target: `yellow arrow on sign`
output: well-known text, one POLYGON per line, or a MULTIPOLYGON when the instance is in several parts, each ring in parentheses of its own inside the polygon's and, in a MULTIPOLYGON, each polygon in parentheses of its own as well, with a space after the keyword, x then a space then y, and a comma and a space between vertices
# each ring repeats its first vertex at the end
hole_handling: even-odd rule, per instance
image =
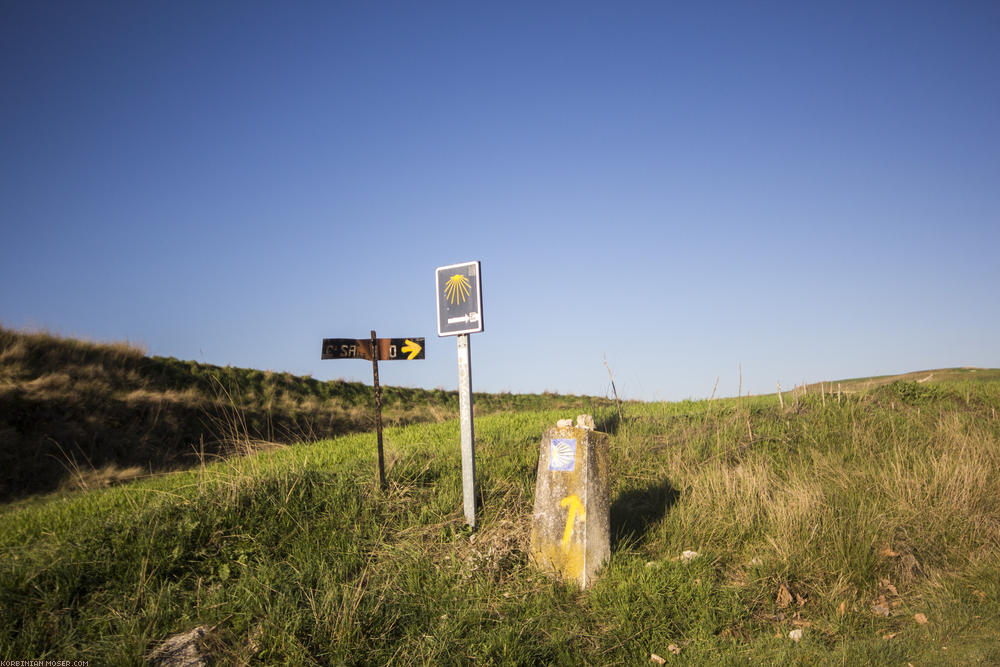
POLYGON ((420 352, 422 348, 420 345, 414 342, 409 339, 405 339, 405 344, 400 350, 405 353, 409 353, 408 360, 413 360, 420 352))

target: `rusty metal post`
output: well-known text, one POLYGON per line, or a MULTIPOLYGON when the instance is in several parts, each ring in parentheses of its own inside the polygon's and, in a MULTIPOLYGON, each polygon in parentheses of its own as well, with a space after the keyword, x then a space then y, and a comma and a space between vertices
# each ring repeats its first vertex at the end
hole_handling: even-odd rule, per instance
POLYGON ((374 393, 376 413, 376 424, 379 488, 384 489, 386 485, 384 459, 382 424, 382 401, 378 370, 378 346, 375 330, 371 330, 371 344, 374 382, 374 393))

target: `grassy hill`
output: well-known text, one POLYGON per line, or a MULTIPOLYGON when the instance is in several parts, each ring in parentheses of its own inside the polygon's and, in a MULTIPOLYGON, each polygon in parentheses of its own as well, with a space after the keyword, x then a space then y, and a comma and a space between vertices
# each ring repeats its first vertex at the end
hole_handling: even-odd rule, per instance
POLYGON ((622 421, 611 406, 596 407, 598 426, 611 434, 612 556, 595 586, 585 592, 550 579, 528 565, 526 547, 540 437, 545 428, 577 411, 528 409, 480 416, 476 423, 481 528, 472 534, 463 527, 457 421, 451 419, 387 428, 388 488, 381 492, 373 485, 374 453, 369 434, 355 434, 211 462, 189 470, 108 488, 13 503, 0 510, 0 656, 89 660, 98 664, 139 664, 167 637, 199 627, 218 664, 649 664, 652 653, 676 664, 1000 664, 1000 382, 892 382, 849 393, 788 392, 781 407, 776 396, 626 406, 622 421), (701 555, 686 564, 677 557, 686 549, 701 555))
MULTIPOLYGON (((342 381, 324 382, 282 373, 210 365, 147 355, 127 343, 101 344, 37 333, 25 333, 0 327, 0 502, 69 485, 98 486, 155 472, 190 467, 204 458, 251 451, 262 446, 315 440, 374 428, 373 386, 342 381)), ((457 392, 383 387, 383 421, 389 425, 448 420, 458 415, 457 392)), ((591 408, 602 400, 574 396, 494 394, 475 394, 476 414, 537 408, 591 408)))
POLYGON ((834 394, 839 390, 843 392, 857 392, 896 382, 913 382, 919 384, 930 383, 955 382, 995 382, 1000 381, 1000 369, 964 368, 937 369, 911 372, 902 374, 846 379, 806 385, 805 390, 815 392, 824 391, 829 394, 834 394))

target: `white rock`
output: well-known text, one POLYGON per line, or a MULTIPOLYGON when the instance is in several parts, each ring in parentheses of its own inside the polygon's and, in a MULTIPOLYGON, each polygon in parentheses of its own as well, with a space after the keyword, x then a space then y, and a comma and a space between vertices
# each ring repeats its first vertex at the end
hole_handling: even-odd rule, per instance
POLYGON ((188 632, 173 636, 164 641, 157 646, 149 657, 150 663, 157 667, 205 667, 209 662, 209 656, 205 651, 204 642, 209 629, 205 626, 199 626, 188 632))
POLYGON ((790 631, 788 636, 792 640, 796 642, 800 641, 803 635, 803 629, 798 628, 790 631))
POLYGON ((596 425, 592 416, 588 414, 582 414, 578 415, 576 423, 577 427, 590 430, 594 430, 596 425))
POLYGON ((573 425, 573 419, 561 419, 557 421, 557 428, 572 427, 573 425))
POLYGON ((691 561, 701 556, 699 552, 691 550, 684 550, 679 558, 680 561, 686 563, 691 561))

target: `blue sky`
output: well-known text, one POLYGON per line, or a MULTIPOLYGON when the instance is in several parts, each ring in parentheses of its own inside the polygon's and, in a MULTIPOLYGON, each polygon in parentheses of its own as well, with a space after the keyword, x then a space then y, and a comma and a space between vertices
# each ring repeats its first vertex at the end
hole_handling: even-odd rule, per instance
POLYGON ((1000 4, 969 2, 567 3, 383 3, 7 2, 0 11, 0 323, 99 340, 131 340, 162 356, 371 382, 370 364, 319 360, 323 337, 426 336, 427 361, 381 364, 383 383, 454 389, 457 383, 455 339, 436 337, 434 268, 463 261, 482 261, 485 332, 471 337, 474 390, 607 394, 606 354, 622 396, 655 401, 707 397, 719 376, 719 395, 735 395, 741 364, 744 391, 763 393, 798 383, 953 366, 1000 367, 1000 76, 1000 4))

